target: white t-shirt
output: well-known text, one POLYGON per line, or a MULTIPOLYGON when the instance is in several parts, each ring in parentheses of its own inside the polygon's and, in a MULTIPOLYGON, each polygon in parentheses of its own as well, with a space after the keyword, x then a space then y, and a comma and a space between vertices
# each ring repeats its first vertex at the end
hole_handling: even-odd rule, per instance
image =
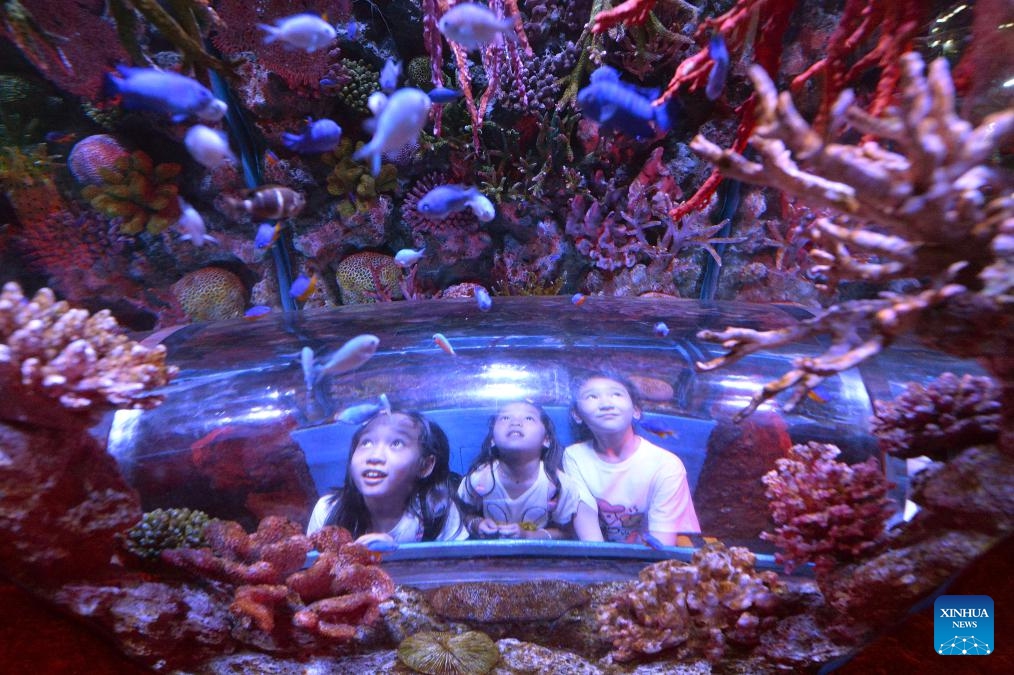
POLYGON ((600 458, 590 442, 577 443, 566 447, 563 462, 564 472, 584 485, 596 501, 603 535, 606 541, 632 543, 640 540, 640 533, 699 533, 700 527, 692 501, 685 467, 678 457, 638 436, 639 445, 631 456, 619 463, 609 463, 600 458))
MULTIPOLYGON (((402 543, 423 541, 423 523, 411 510, 406 510, 400 520, 387 534, 391 535, 394 540, 402 543)), ((468 535, 467 530, 463 527, 459 511, 456 505, 451 502, 443 528, 436 538, 437 541, 449 541, 466 539, 468 535)), ((332 493, 319 499, 314 508, 307 527, 307 536, 323 528, 324 524, 337 496, 332 493)))
POLYGON ((465 503, 477 509, 482 506, 483 516, 501 523, 530 523, 533 529, 544 528, 550 520, 559 525, 565 525, 571 522, 581 500, 581 487, 574 479, 558 472, 561 487, 558 491, 545 471, 544 464, 540 462, 537 478, 529 488, 516 498, 510 497, 501 474, 500 461, 494 461, 492 469, 488 463, 463 479, 458 489, 458 496, 465 503), (472 491, 468 490, 470 481, 472 491))

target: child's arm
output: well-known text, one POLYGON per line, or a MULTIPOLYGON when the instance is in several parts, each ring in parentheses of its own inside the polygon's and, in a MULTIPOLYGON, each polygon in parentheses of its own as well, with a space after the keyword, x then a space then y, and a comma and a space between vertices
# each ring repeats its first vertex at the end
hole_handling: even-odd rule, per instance
POLYGON ((575 533, 580 540, 585 541, 603 541, 603 536, 599 525, 597 510, 592 508, 584 502, 580 501, 576 512, 572 521, 575 533))

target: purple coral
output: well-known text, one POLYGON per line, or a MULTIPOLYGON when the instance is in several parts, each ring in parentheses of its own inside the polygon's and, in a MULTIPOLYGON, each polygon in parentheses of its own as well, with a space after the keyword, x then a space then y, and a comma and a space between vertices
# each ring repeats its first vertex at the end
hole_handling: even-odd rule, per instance
POLYGON ((927 385, 910 383, 902 394, 893 402, 878 402, 873 428, 883 450, 893 455, 905 458, 923 455, 941 461, 972 445, 992 443, 997 440, 1002 415, 1001 392, 999 387, 991 378, 966 375, 959 377, 951 373, 945 373, 927 385))
POLYGON ((825 575, 838 564, 853 561, 874 552, 880 545, 886 520, 894 510, 887 496, 889 485, 874 457, 860 464, 849 465, 834 459, 841 451, 834 445, 811 442, 792 446, 787 457, 776 461, 776 468, 763 477, 772 518, 778 526, 774 533, 761 533, 762 538, 774 542, 779 550, 775 558, 790 573, 801 565, 813 561, 818 575, 825 575))
POLYGON ((782 586, 774 572, 758 572, 754 570, 755 556, 747 549, 740 547, 727 548, 721 543, 707 545, 696 552, 688 565, 672 560, 657 563, 642 570, 633 588, 615 595, 599 610, 598 617, 604 636, 613 642, 612 656, 618 661, 630 660, 638 654, 654 654, 680 645, 691 655, 704 657, 715 663, 720 660, 729 641, 742 645, 754 645, 773 619, 770 615, 778 604, 782 586))

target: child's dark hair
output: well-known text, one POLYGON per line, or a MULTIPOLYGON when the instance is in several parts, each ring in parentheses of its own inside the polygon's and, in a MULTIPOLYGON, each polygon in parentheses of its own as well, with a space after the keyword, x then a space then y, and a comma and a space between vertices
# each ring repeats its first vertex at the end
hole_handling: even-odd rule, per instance
POLYGON ((625 388, 635 408, 643 410, 640 392, 636 385, 625 375, 610 369, 602 369, 590 371, 582 371, 572 374, 570 381, 571 407, 571 426, 574 438, 581 441, 592 440, 592 434, 584 422, 575 420, 579 419, 577 407, 578 394, 585 383, 592 379, 608 379, 619 383, 625 388))
MULTIPOLYGON (((524 400, 520 402, 530 405, 539 412, 541 422, 545 430, 548 446, 543 447, 541 457, 546 474, 554 485, 554 490, 549 499, 555 500, 561 488, 558 472, 561 469, 564 449, 560 442, 552 419, 541 405, 528 400, 524 400)), ((481 447, 479 455, 466 474, 465 481, 466 489, 471 497, 479 502, 480 506, 477 510, 481 516, 481 503, 487 495, 479 494, 472 485, 472 475, 483 466, 492 466, 492 461, 500 459, 500 450, 494 445, 494 427, 499 414, 499 410, 489 418, 489 429, 481 447)), ((472 515, 476 515, 474 508, 465 503, 464 508, 472 515)), ((495 483, 495 474, 491 471, 491 477, 495 483)))
POLYGON ((350 468, 352 457, 365 430, 381 415, 404 415, 412 419, 419 432, 419 445, 422 457, 435 456, 434 468, 428 476, 418 479, 408 499, 407 508, 423 523, 423 541, 434 541, 443 528, 454 493, 449 466, 450 450, 448 438, 442 428, 418 412, 394 409, 389 413, 385 410, 378 412, 360 426, 352 437, 347 466, 344 487, 335 499, 324 524, 344 527, 357 537, 372 531, 370 515, 363 497, 354 482, 350 468))

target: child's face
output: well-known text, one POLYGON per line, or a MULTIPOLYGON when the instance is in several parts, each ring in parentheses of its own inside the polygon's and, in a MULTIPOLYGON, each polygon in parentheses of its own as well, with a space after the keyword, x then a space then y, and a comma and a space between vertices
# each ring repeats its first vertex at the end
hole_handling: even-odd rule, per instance
POLYGON ((633 420, 640 417, 640 411, 634 404, 627 389, 619 382, 606 378, 597 377, 587 380, 579 389, 575 405, 577 416, 586 424, 593 434, 622 432, 631 427, 633 420))
POLYGON ((365 497, 385 497, 394 500, 407 499, 418 479, 428 476, 434 467, 435 457, 431 455, 423 458, 419 440, 419 429, 414 420, 406 415, 396 413, 389 415, 378 415, 365 429, 353 451, 349 469, 355 485, 365 497))
POLYGON ((538 409, 530 404, 519 402, 503 406, 497 413, 493 427, 493 442, 503 455, 510 453, 520 453, 540 455, 543 449, 548 446, 549 440, 538 409))

